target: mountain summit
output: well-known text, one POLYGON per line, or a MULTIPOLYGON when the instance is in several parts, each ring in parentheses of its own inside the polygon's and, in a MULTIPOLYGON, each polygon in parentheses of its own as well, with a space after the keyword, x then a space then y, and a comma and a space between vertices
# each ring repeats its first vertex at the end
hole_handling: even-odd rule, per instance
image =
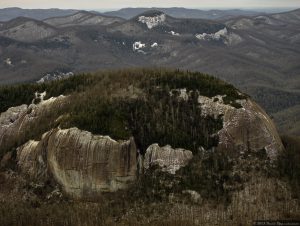
MULTIPOLYGON (((138 224, 159 219, 163 222, 179 215, 190 222, 189 213, 165 211, 176 208, 191 207, 211 213, 224 214, 221 219, 214 219, 217 223, 224 222, 224 218, 233 225, 242 218, 244 222, 253 220, 253 216, 284 216, 284 208, 276 208, 289 202, 293 206, 288 212, 293 215, 300 205, 291 198, 297 196, 298 176, 289 171, 289 167, 297 167, 297 160, 287 165, 286 160, 296 157, 295 152, 291 157, 286 151, 271 119, 255 102, 231 85, 208 75, 176 70, 162 70, 134 69, 74 76, 48 83, 20 85, 0 88, 1 103, 0 126, 1 189, 0 197, 14 197, 3 201, 6 211, 0 210, 1 222, 10 222, 16 211, 22 211, 26 208, 25 214, 17 216, 23 221, 31 225, 34 219, 42 217, 45 212, 39 209, 64 204, 64 210, 58 217, 56 212, 45 211, 48 219, 69 220, 73 224, 83 220, 70 209, 75 208, 84 218, 84 222, 94 221, 106 224, 111 217, 117 216, 120 223, 135 219, 136 213, 141 219, 138 224), (148 215, 148 206, 154 206, 169 214, 167 218, 160 213, 156 216, 148 215), (244 212, 240 210, 233 215, 226 214, 237 205, 251 206, 244 212), (110 211, 101 213, 106 217, 100 219, 90 209, 97 207, 102 212, 108 205, 110 211), (257 211, 257 204, 252 208, 253 199, 249 199, 249 195, 258 201, 265 212, 257 211), (215 203, 223 207, 216 211, 215 203), (25 203, 34 203, 28 208, 25 203), (293 176, 288 180, 283 176, 293 176), (9 189, 13 182, 15 188, 9 189), (133 207, 140 211, 132 211, 133 207)), ((205 216, 197 215, 198 219, 205 220, 205 216)))

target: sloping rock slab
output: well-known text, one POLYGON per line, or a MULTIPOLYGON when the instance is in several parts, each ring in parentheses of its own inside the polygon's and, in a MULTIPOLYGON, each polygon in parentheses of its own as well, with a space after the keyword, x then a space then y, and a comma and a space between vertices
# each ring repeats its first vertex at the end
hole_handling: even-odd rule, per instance
POLYGON ((191 151, 183 149, 174 149, 170 146, 169 145, 162 147, 161 147, 157 144, 152 144, 147 148, 144 160, 144 167, 146 170, 150 168, 152 164, 153 165, 158 165, 161 169, 163 172, 167 172, 171 174, 175 174, 177 170, 178 170, 182 167, 187 165, 189 161, 193 158, 193 155, 191 151))
POLYGON ((136 165, 136 146, 133 139, 118 142, 107 136, 97 136, 86 131, 82 131, 76 128, 66 129, 67 130, 55 129, 43 135, 42 140, 38 142, 34 141, 30 141, 18 149, 18 157, 17 157, 19 169, 22 173, 28 176, 32 179, 43 180, 49 177, 53 177, 55 181, 61 185, 66 194, 74 198, 83 199, 100 196, 102 192, 113 192, 118 190, 127 188, 130 183, 135 181, 137 168, 136 165))

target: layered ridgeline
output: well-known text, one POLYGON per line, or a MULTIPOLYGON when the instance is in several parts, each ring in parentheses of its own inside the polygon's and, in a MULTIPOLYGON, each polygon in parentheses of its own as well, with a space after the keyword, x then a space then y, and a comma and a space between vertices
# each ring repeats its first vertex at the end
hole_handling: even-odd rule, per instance
MULTIPOLYGON (((68 78, 47 83, 10 86, 0 87, 0 137, 1 181, 0 201, 5 204, 6 210, 0 211, 0 218, 6 223, 10 223, 11 216, 18 213, 18 207, 8 214, 9 207, 20 200, 26 200, 19 208, 33 208, 29 215, 23 214, 20 220, 34 225, 36 219, 29 216, 38 214, 40 218, 53 214, 53 221, 49 220, 49 225, 57 223, 57 214, 48 211, 53 207, 53 200, 62 202, 70 212, 82 211, 89 216, 84 218, 88 224, 107 224, 107 220, 113 218, 131 225, 134 220, 145 217, 146 223, 149 213, 144 208, 149 204, 174 210, 193 203, 199 211, 204 211, 212 215, 222 213, 223 219, 233 223, 246 223, 258 217, 280 218, 287 214, 294 215, 299 208, 297 196, 298 181, 296 151, 292 152, 294 156, 287 154, 272 122, 263 110, 247 96, 241 93, 233 86, 208 75, 174 70, 147 70, 137 69, 72 76, 68 78), (100 205, 113 210, 102 213, 100 218, 91 213, 89 208, 79 210, 68 202, 64 198, 76 200, 103 200, 100 205), (231 215, 234 208, 250 209, 248 213, 238 210, 235 217, 231 215), (213 202, 224 206, 223 210, 209 207, 213 202), (260 214, 253 209, 262 209, 260 214), (288 204, 289 208, 280 208, 288 204), (109 203, 116 203, 108 207, 109 203)), ((59 213, 65 225, 83 224, 80 217, 71 214, 59 213)), ((181 213, 181 218, 190 220, 189 214, 181 213)), ((168 211, 170 219, 178 215, 168 211)), ((168 219, 161 213, 157 218, 168 219)), ((219 222, 223 221, 217 217, 212 220, 219 222)), ((200 215, 198 220, 204 220, 205 216, 200 215)), ((95 208, 93 203, 90 208, 95 208)))

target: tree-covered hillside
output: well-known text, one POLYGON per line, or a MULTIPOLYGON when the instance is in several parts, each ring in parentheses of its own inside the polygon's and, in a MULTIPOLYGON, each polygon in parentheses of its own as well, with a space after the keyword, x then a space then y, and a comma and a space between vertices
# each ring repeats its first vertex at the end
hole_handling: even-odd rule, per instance
MULTIPOLYGON (((229 225, 250 225, 254 219, 293 219, 298 217, 300 180, 299 173, 299 139, 292 137, 283 137, 284 148, 275 128, 267 114, 253 101, 230 84, 208 75, 197 72, 161 69, 132 69, 100 72, 76 75, 68 78, 39 84, 34 83, 0 87, 0 181, 0 224, 7 225, 180 225, 223 225, 225 221, 229 225), (78 191, 81 187, 76 184, 82 179, 96 178, 98 185, 124 183, 130 160, 133 160, 134 181, 128 183, 125 190, 110 191, 106 187, 90 200, 74 200, 62 182, 55 177, 55 171, 69 179, 78 191), (170 160, 175 154, 174 169, 183 154, 175 153, 190 153, 192 157, 173 174, 164 171, 160 165, 154 164, 157 153, 162 153, 160 161, 170 160), (159 147, 156 153, 151 151, 151 146, 159 147), (119 143, 128 143, 119 148, 119 143), (166 147, 167 155, 161 151, 166 147), (38 177, 31 177, 31 172, 38 177)), ((92 195, 91 188, 96 187, 89 181, 82 189, 92 195)))
MULTIPOLYGON (((211 76, 199 73, 192 73, 187 71, 156 69, 158 70, 138 69, 134 70, 112 71, 78 75, 67 79, 39 84, 26 84, 0 87, 0 111, 4 112, 10 107, 25 104, 30 104, 35 97, 33 93, 47 91, 46 99, 62 95, 69 96, 69 100, 61 107, 47 113, 47 123, 36 124, 37 128, 28 130, 28 137, 24 137, 24 141, 19 141, 18 145, 27 140, 39 137, 45 132, 55 126, 59 125, 63 128, 77 127, 95 134, 108 135, 115 139, 127 139, 133 135, 142 153, 151 144, 157 142, 163 145, 169 144, 175 147, 183 147, 195 151, 201 146, 209 148, 217 144, 217 136, 211 136, 222 128, 222 119, 209 116, 203 117, 198 106, 198 95, 210 97, 218 95, 225 95, 224 102, 233 106, 240 107, 234 100, 246 98, 235 87, 211 76), (184 101, 178 101, 179 93, 178 89, 184 89, 194 97, 184 101)), ((7 151, 16 147, 8 147, 7 151)))

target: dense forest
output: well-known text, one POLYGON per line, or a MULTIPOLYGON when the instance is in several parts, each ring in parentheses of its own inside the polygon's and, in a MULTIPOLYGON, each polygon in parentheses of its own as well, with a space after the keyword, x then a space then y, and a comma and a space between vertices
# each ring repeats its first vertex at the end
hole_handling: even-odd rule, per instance
POLYGON ((137 70, 101 72, 93 74, 84 74, 61 80, 39 84, 26 84, 0 87, 0 104, 2 112, 13 106, 32 103, 35 92, 47 92, 47 98, 63 95, 72 95, 71 101, 66 102, 63 107, 56 109, 46 115, 48 123, 38 123, 37 128, 28 130, 28 137, 24 137, 24 141, 29 138, 35 139, 54 126, 58 126, 54 122, 59 116, 63 115, 59 125, 63 128, 77 127, 95 134, 108 135, 115 139, 127 139, 133 135, 142 153, 151 143, 158 143, 162 145, 169 144, 175 147, 183 147, 195 151, 201 146, 207 149, 216 145, 218 141, 216 136, 211 136, 222 128, 222 118, 202 117, 201 110, 198 106, 198 95, 211 97, 218 95, 226 95, 223 102, 239 107, 235 100, 245 98, 235 87, 211 76, 199 73, 194 73, 175 70, 159 70, 135 69, 137 70), (180 101, 176 89, 186 88, 191 97, 186 101, 180 101))

